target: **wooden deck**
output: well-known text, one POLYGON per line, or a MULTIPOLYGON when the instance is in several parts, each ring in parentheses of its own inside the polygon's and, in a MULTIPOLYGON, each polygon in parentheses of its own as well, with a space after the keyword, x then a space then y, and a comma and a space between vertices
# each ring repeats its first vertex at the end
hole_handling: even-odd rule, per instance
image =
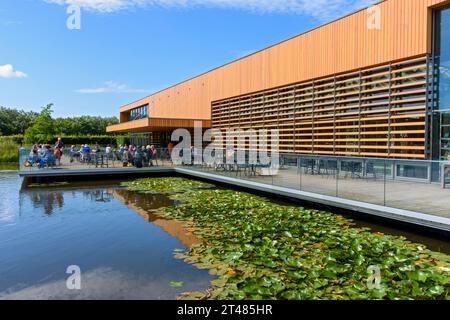
POLYGON ((211 171, 187 168, 175 168, 176 172, 225 184, 297 199, 353 211, 411 224, 418 225, 450 233, 450 189, 441 189, 438 185, 407 182, 394 182, 386 184, 386 191, 392 191, 390 196, 386 198, 386 205, 384 205, 384 183, 380 181, 350 180, 343 182, 337 181, 340 186, 340 194, 336 195, 336 181, 318 176, 302 176, 301 180, 296 170, 283 170, 275 177, 240 177, 235 174, 227 174, 211 171), (434 201, 433 197, 442 197, 434 201))
MULTIPOLYGON (((300 174, 295 170, 281 170, 279 174, 273 178, 273 185, 282 186, 304 191, 330 196, 353 200, 390 207, 435 215, 443 217, 450 218, 450 189, 443 189, 440 184, 417 182, 402 180, 392 180, 374 179, 346 178, 340 177, 337 179, 333 176, 325 176, 300 174)), ((272 177, 264 177, 259 176, 252 178, 256 181, 266 183, 272 183, 272 177)))

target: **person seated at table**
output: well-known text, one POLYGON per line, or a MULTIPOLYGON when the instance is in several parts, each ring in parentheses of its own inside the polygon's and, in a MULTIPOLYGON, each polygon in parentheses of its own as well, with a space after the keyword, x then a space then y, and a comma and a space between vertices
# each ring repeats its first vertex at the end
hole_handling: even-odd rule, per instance
POLYGON ((46 165, 48 166, 46 167, 52 167, 54 164, 54 157, 52 152, 51 151, 49 146, 45 145, 43 148, 42 156, 39 157, 39 167, 42 168, 46 165))
POLYGON ((55 165, 57 160, 59 166, 60 165, 61 165, 62 152, 61 149, 57 148, 55 148, 55 150, 53 152, 54 157, 55 161, 55 165))
POLYGON ((75 158, 79 158, 80 156, 80 154, 78 148, 77 150, 75 145, 72 145, 69 151, 70 161, 71 163, 75 161, 74 160, 75 158))
POLYGON ((92 153, 97 153, 101 151, 100 147, 97 143, 94 148, 93 150, 92 148, 92 153))
POLYGON ((41 144, 40 144, 38 148, 38 157, 42 157, 44 155, 45 151, 45 146, 41 144))
POLYGON ((34 144, 31 150, 30 155, 31 164, 36 163, 39 157, 39 146, 36 144, 34 144))
POLYGON ((91 149, 90 148, 86 143, 82 148, 81 150, 82 160, 82 161, 86 161, 85 162, 90 160, 91 149))

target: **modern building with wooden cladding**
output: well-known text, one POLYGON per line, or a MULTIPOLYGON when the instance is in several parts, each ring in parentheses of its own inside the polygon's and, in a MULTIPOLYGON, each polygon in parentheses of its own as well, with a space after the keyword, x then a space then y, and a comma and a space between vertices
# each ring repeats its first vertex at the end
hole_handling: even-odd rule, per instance
POLYGON ((364 9, 178 84, 120 108, 120 124, 107 128, 112 132, 151 133, 151 139, 166 142, 172 130, 178 128, 192 128, 195 121, 203 121, 203 128, 234 129, 277 129, 280 134, 280 151, 286 153, 376 157, 408 159, 441 159, 450 155, 450 0, 385 0, 368 9, 364 9))

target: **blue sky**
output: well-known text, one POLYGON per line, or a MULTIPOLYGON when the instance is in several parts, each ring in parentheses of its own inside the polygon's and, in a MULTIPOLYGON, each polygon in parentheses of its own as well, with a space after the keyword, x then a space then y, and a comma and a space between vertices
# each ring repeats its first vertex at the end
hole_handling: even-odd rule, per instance
POLYGON ((330 20, 370 4, 370 0, 42 0, 1 0, 0 5, 0 106, 39 111, 42 105, 54 102, 55 116, 92 115, 110 116, 117 115, 119 106, 145 96, 159 90, 320 25, 330 20), (70 3, 81 7, 81 30, 70 30, 65 26, 69 15, 66 11, 70 3))

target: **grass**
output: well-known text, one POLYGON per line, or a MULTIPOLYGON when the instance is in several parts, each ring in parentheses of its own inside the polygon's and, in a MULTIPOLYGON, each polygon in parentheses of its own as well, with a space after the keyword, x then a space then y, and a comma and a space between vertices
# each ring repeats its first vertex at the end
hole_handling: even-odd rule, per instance
POLYGON ((18 161, 18 146, 15 142, 9 141, 4 141, 0 142, 0 163, 17 163, 18 161))

